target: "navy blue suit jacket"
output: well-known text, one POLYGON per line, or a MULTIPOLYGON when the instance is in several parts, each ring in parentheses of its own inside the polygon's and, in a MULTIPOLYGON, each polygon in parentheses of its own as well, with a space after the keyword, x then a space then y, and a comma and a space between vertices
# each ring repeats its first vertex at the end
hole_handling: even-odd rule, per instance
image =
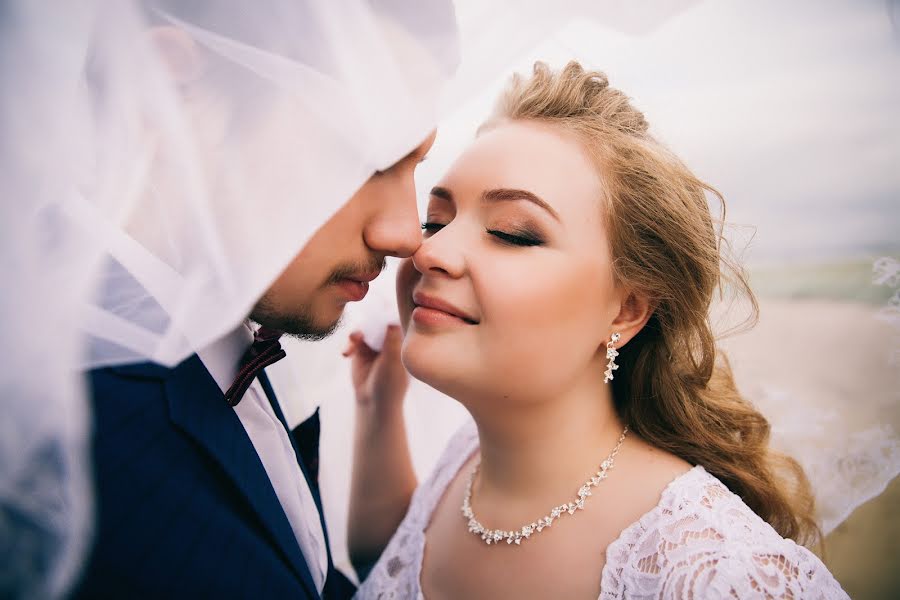
MULTIPOLYGON (((309 569, 261 461, 234 410, 226 404, 223 393, 196 354, 172 369, 149 363, 101 369, 89 373, 94 418, 93 459, 97 511, 95 543, 81 581, 74 593, 75 598, 264 598, 319 599, 309 569)), ((349 581, 333 567, 330 552, 324 598, 348 598, 354 591, 349 581)), ((327 540, 318 487, 296 443, 292 437, 300 466, 313 492, 327 540)), ((259 377, 278 417, 287 426, 267 378, 259 377)), ((318 440, 299 440, 317 451, 318 440)))

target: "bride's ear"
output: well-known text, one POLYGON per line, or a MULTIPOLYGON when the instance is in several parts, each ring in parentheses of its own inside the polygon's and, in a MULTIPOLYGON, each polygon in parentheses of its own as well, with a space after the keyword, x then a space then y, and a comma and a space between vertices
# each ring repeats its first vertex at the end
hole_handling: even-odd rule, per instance
POLYGON ((191 36, 180 28, 166 25, 153 27, 147 31, 146 36, 175 82, 181 87, 195 81, 207 68, 205 56, 191 36))
POLYGON ((618 333, 620 337, 617 347, 623 346, 639 332, 646 324, 653 312, 654 308, 648 296, 639 293, 625 291, 621 302, 619 312, 611 324, 610 336, 614 333, 618 333))

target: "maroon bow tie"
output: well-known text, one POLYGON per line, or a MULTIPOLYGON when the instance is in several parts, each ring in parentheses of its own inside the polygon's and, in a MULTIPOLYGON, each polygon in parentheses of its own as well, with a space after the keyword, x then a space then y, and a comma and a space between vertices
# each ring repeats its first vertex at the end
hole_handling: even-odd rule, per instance
POLYGON ((240 368, 231 387, 225 393, 226 402, 233 407, 239 403, 252 382, 264 368, 284 358, 286 354, 278 341, 282 334, 281 331, 261 327, 254 335, 255 340, 242 358, 240 368))

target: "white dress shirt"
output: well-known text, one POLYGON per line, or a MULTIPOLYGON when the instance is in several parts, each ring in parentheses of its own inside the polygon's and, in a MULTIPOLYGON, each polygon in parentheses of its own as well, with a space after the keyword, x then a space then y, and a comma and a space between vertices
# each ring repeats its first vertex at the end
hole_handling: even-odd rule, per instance
MULTIPOLYGON (((277 417, 259 381, 256 377, 242 399, 234 409, 259 456, 293 531, 319 593, 323 591, 327 569, 327 550, 318 511, 309 487, 297 461, 296 455, 285 428, 277 417)), ((253 341, 253 333, 248 324, 244 324, 231 333, 198 352, 198 356, 224 393, 231 385, 237 373, 240 359, 253 341)))

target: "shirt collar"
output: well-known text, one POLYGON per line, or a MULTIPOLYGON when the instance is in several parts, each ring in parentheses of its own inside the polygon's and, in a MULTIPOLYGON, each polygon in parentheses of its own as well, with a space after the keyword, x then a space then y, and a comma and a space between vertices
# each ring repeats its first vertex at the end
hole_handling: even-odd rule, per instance
POLYGON ((196 352, 206 368, 224 393, 231 387, 239 369, 239 364, 242 357, 252 343, 254 338, 253 331, 250 326, 249 322, 245 321, 233 331, 196 352))

